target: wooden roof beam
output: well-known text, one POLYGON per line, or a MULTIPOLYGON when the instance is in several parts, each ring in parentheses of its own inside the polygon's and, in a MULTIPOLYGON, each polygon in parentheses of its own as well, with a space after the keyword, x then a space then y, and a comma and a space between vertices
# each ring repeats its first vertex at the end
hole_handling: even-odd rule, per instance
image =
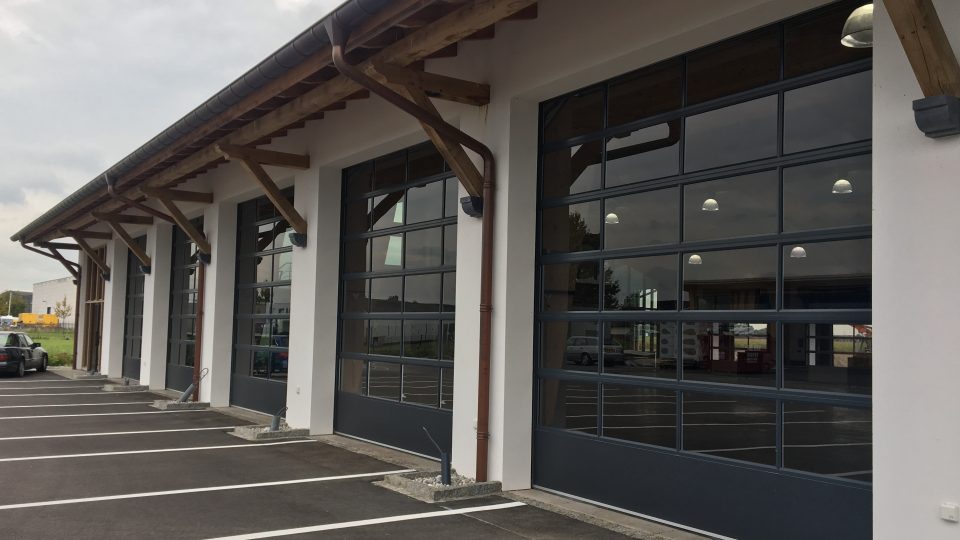
POLYGON ((66 231, 60 231, 66 236, 72 236, 77 244, 84 253, 91 261, 94 265, 98 267, 104 280, 109 282, 110 278, 110 268, 100 256, 95 249, 90 246, 82 236, 76 236, 74 233, 82 231, 73 231, 73 233, 66 231))
POLYGON ((199 251, 207 257, 200 257, 205 262, 209 263, 212 252, 211 245, 202 231, 199 231, 177 206, 175 201, 184 199, 176 199, 177 193, 181 193, 178 197, 184 197, 183 193, 190 193, 196 195, 209 195, 209 202, 212 202, 212 194, 206 194, 190 192, 181 192, 178 190, 166 189, 144 186, 140 188, 142 193, 148 197, 156 199, 165 207, 175 222, 186 235, 196 244, 199 251))
POLYGON ((429 97, 478 106, 489 105, 490 97, 490 89, 489 85, 423 71, 417 71, 395 65, 374 61, 373 66, 381 81, 418 89, 429 97))
POLYGON ((141 268, 144 273, 149 274, 151 270, 152 264, 151 259, 143 248, 140 247, 137 243, 122 226, 120 221, 112 219, 108 216, 98 217, 98 213, 94 212, 93 215, 106 222, 109 227, 114 231, 121 240, 141 263, 141 268))
POLYGON ((153 217, 149 216, 144 216, 124 214, 111 214, 100 212, 92 212, 91 215, 99 221, 121 223, 148 225, 153 223, 153 217))
POLYGON ((886 8, 925 97, 943 95, 960 97, 960 65, 947 37, 932 0, 884 0, 886 8))
MULTIPOLYGON (((79 229, 60 229, 58 232, 61 237, 71 237, 75 239, 79 238, 88 239, 95 239, 108 240, 112 239, 112 234, 108 232, 91 231, 79 229)), ((77 245, 80 245, 79 241, 77 245)))
POLYGON ((233 160, 251 160, 263 165, 267 165, 290 168, 305 170, 310 167, 310 159, 308 155, 295 154, 290 153, 229 144, 219 144, 215 146, 226 158, 233 160))

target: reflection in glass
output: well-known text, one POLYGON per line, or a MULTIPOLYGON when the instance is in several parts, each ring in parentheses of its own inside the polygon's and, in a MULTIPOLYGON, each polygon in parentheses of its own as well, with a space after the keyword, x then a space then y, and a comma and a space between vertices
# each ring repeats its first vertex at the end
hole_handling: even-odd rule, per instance
POLYGON ((404 225, 404 212, 403 191, 396 191, 385 195, 381 195, 373 198, 371 215, 373 223, 373 229, 376 230, 404 225))
POLYGON ((604 203, 604 249, 616 249, 677 242, 679 238, 678 213, 679 205, 679 188, 669 188, 606 199, 604 203), (614 215, 617 219, 611 219, 610 214, 614 215))
POLYGON ((343 283, 343 311, 346 313, 365 313, 369 311, 369 298, 367 290, 367 280, 359 279, 361 280, 344 280, 343 283))
POLYGON ((838 28, 842 28, 847 18, 854 9, 866 3, 864 0, 849 0, 821 9, 814 13, 792 19, 784 24, 784 78, 790 78, 855 61, 872 57, 870 48, 853 48, 843 46, 838 38, 838 28))
POLYGON ((397 185, 404 182, 406 175, 406 165, 404 152, 399 152, 379 158, 374 161, 374 169, 373 186, 374 190, 378 190, 397 185))
POLYGON ((603 371, 607 373, 675 379, 677 375, 677 353, 678 339, 676 322, 609 321, 604 324, 603 371))
POLYGON ((669 448, 676 448, 676 429, 677 411, 676 392, 672 390, 610 384, 603 384, 603 436, 669 448))
POLYGON ((346 392, 361 395, 367 395, 366 367, 366 363, 361 360, 345 358, 341 359, 340 382, 340 390, 346 392))
POLYGON ((872 394, 872 324, 836 324, 792 323, 784 325, 784 384, 786 388, 858 394, 872 394))
POLYGON ((443 274, 443 291, 442 295, 443 299, 442 307, 442 311, 447 312, 451 312, 455 311, 456 305, 456 272, 443 274))
POLYGON ((408 357, 431 359, 439 359, 439 321, 405 320, 403 323, 403 356, 408 357))
POLYGON ((372 161, 347 169, 347 178, 346 182, 347 190, 347 196, 351 199, 368 192, 371 191, 371 185, 373 169, 372 161))
POLYGON ((586 203, 580 203, 542 209, 542 248, 545 253, 569 252, 600 249, 600 230, 603 214, 600 200, 586 203))
POLYGON ((443 265, 452 266, 456 265, 457 251, 457 225, 451 225, 444 227, 443 232, 444 239, 443 244, 443 265))
POLYGON ((584 383, 553 379, 541 379, 541 425, 549 427, 558 428, 593 435, 597 435, 598 395, 597 385, 593 383, 584 383))
POLYGON ((354 234, 366 232, 370 227, 370 199, 363 199, 347 203, 344 212, 344 232, 347 234, 354 234))
POLYGON ((582 91, 555 99, 542 105, 542 122, 545 141, 563 140, 602 129, 603 123, 603 101, 604 93, 602 89, 595 89, 582 91))
POLYGON ((790 153, 870 139, 872 123, 872 71, 867 71, 789 91, 784 94, 784 131, 783 136, 784 152, 790 153))
POLYGON ((413 187, 407 190, 406 209, 407 214, 406 219, 406 223, 410 224, 443 218, 443 192, 444 186, 443 182, 433 182, 425 185, 413 187))
POLYGON ((429 229, 407 232, 406 237, 406 247, 405 264, 408 269, 442 266, 443 247, 442 238, 442 229, 438 227, 429 229))
POLYGON ((281 286, 272 288, 270 313, 274 315, 290 315, 291 295, 291 289, 289 285, 287 286, 281 286))
POLYGON ((677 310, 677 255, 662 255, 627 259, 605 260, 604 279, 604 310, 677 310))
POLYGON ((599 296, 598 264, 595 260, 586 262, 543 265, 543 280, 542 285, 543 307, 544 311, 560 312, 567 311, 597 311, 599 296))
POLYGON ((273 261, 273 257, 269 255, 266 255, 254 257, 255 265, 256 283, 263 283, 272 281, 273 261))
POLYGON ((370 347, 369 352, 373 354, 393 356, 400 356, 401 352, 401 329, 402 325, 400 320, 369 320, 369 326, 368 339, 370 347))
POLYGON ((344 353, 368 353, 368 348, 366 329, 366 321, 353 319, 344 319, 341 325, 341 348, 344 353))
POLYGON ((403 384, 401 401, 426 406, 437 408, 439 398, 440 372, 439 368, 411 365, 403 365, 403 384))
POLYGON ((685 241, 698 241, 770 233, 776 233, 778 228, 778 175, 776 171, 767 171, 747 175, 693 184, 684 186, 684 224, 683 237, 685 241))
POLYGON ((263 350, 257 350, 252 352, 253 358, 251 376, 261 378, 269 378, 269 371, 268 373, 270 352, 263 350))
POLYGON ((378 313, 389 313, 401 311, 402 284, 402 277, 391 277, 370 279, 371 312, 378 313))
POLYGON ((779 79, 780 65, 780 37, 779 28, 771 26, 737 37, 726 40, 689 54, 687 61, 687 104, 690 105, 732 94, 775 82, 779 79))
POLYGON ((273 281, 290 281, 292 278, 292 251, 287 251, 285 252, 278 253, 273 256, 274 267, 273 272, 273 281))
POLYGON ((288 351, 274 351, 270 353, 270 378, 277 378, 286 379, 288 371, 288 351))
POLYGON ((563 197, 567 195, 589 191, 600 188, 601 177, 602 141, 597 140, 544 154, 543 161, 543 198, 563 197))
MULTIPOLYGON (((710 310, 775 309, 775 302, 777 267, 777 246, 706 252, 698 252, 699 264, 684 264, 684 305, 686 309, 710 310)), ((690 260, 694 255, 685 255, 684 259, 690 260)))
POLYGON ((453 390, 454 386, 454 368, 444 368, 441 369, 440 408, 446 410, 452 410, 453 404, 454 394, 453 390))
POLYGON ((783 232, 791 232, 825 228, 862 225, 871 225, 872 176, 870 154, 792 167, 783 169, 783 232))
POLYGON ((596 372, 600 353, 596 321, 543 321, 541 325, 541 367, 551 369, 563 369, 596 372))
POLYGON ((458 213, 459 203, 459 195, 458 191, 459 187, 459 181, 455 178, 450 178, 445 181, 444 209, 444 217, 456 217, 458 213))
POLYGON ((872 482, 872 427, 871 410, 828 405, 817 403, 784 402, 783 449, 783 464, 785 468, 868 482, 872 482))
POLYGON ((425 274, 423 275, 414 275, 405 277, 404 292, 404 311, 409 312, 439 312, 440 306, 442 289, 441 280, 441 274, 425 274))
POLYGON ((455 360, 455 321, 451 320, 441 321, 441 360, 455 360))
POLYGON ((367 239, 360 239, 345 242, 343 247, 344 255, 343 269, 344 273, 355 273, 366 272, 370 270, 370 251, 367 239))
POLYGON ((368 367, 369 386, 368 395, 374 397, 397 401, 400 399, 401 389, 401 367, 399 364, 376 362, 369 362, 368 367))
POLYGON ((612 187, 640 181, 676 175, 679 171, 680 121, 674 120, 669 122, 628 132, 609 138, 606 146, 605 179, 605 187, 612 187))
POLYGON ((763 323, 696 322, 682 324, 683 380, 767 386, 776 386, 776 350, 775 325, 763 323))
POLYGON ((382 271, 399 270, 402 264, 403 250, 403 236, 399 234, 392 235, 376 237, 370 240, 372 244, 372 271, 382 271))
POLYGON ((686 119, 684 170, 688 172, 775 156, 777 152, 777 115, 778 97, 773 95, 699 114, 686 119))
POLYGON ((751 398, 722 394, 683 392, 683 450, 768 465, 776 465, 776 402, 772 400, 751 398))
POLYGON ((428 142, 409 149, 407 153, 408 158, 408 180, 413 181, 418 179, 436 175, 443 172, 445 163, 443 158, 437 150, 433 143, 428 142))
POLYGON ((672 111, 682 106, 682 59, 676 58, 642 69, 610 83, 607 110, 608 120, 607 125, 611 127, 634 121, 657 114, 672 111))
POLYGON ((869 309, 871 305, 871 284, 872 278, 871 239, 860 239, 828 242, 805 243, 801 246, 793 244, 785 245, 783 259, 783 308, 788 309, 869 309), (802 247, 805 257, 792 256, 796 247, 802 247))

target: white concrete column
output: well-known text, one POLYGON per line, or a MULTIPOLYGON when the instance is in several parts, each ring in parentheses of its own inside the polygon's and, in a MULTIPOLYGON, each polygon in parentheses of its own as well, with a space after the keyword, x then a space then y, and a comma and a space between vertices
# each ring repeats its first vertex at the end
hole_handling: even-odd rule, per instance
POLYGON ((145 276, 144 285, 144 303, 141 360, 141 384, 147 385, 152 389, 165 389, 166 367, 168 343, 170 290, 171 276, 172 225, 161 221, 147 231, 146 251, 150 255, 152 264, 151 273, 145 276))
MULTIPOLYGON (((960 296, 957 203, 960 198, 960 137, 926 138, 915 125, 911 102, 923 96, 882 2, 875 2, 874 36, 873 165, 873 315, 875 335, 873 342, 873 377, 874 479, 873 534, 876 539, 922 538, 928 540, 960 538, 960 524, 939 518, 942 503, 960 503, 960 431, 958 427, 960 371, 956 336, 960 318, 956 299, 960 296)), ((960 53, 960 4, 954 0, 935 0, 935 6, 956 53, 960 53)))
POLYGON ((106 246, 105 261, 110 270, 110 279, 105 284, 103 311, 103 324, 101 358, 101 372, 109 377, 122 377, 123 338, 124 330, 128 248, 117 237, 107 242, 106 246))
POLYGON ((288 384, 287 389, 287 419, 291 426, 310 429, 311 434, 328 434, 333 432, 336 378, 339 276, 340 196, 341 171, 337 169, 311 169, 298 174, 295 179, 295 207, 307 221, 308 227, 306 248, 293 247, 293 277, 291 289, 291 305, 288 384))
POLYGON ((209 373, 201 383, 200 400, 210 402, 212 406, 229 406, 233 339, 237 214, 237 203, 220 201, 206 207, 204 215, 204 232, 212 247, 211 263, 206 267, 202 342, 201 347, 202 355, 201 368, 209 368, 209 373))

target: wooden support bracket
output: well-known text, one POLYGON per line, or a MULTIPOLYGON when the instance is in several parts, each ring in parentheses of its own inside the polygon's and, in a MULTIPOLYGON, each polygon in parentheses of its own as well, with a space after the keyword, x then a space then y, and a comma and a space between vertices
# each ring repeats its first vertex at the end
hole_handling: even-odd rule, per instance
POLYGON ((148 255, 123 228, 120 222, 107 219, 105 221, 108 225, 118 236, 128 248, 137 258, 140 262, 144 273, 150 273, 152 264, 151 259, 148 255))
POLYGON ((212 253, 210 244, 203 233, 197 229, 176 205, 175 200, 183 200, 187 193, 194 202, 204 202, 196 200, 203 196, 210 199, 206 202, 212 202, 212 194, 206 193, 185 192, 178 190, 144 187, 140 188, 141 192, 148 197, 156 199, 165 207, 175 222, 196 245, 200 252, 208 256, 212 253))
MULTIPOLYGON (((74 239, 79 247, 87 256, 100 270, 104 280, 109 282, 110 278, 110 268, 94 249, 89 245, 83 237, 79 236, 73 236, 74 239)), ((61 233, 67 236, 72 236, 66 231, 61 231, 61 233)))
POLYGON ((38 246, 45 249, 70 250, 78 250, 80 249, 78 245, 74 244, 59 242, 42 242, 38 244, 38 246))
POLYGON ((253 161, 263 165, 268 165, 305 170, 310 167, 310 159, 308 155, 296 154, 228 144, 218 144, 216 149, 229 159, 236 159, 253 161))
POLYGON ((150 216, 145 216, 122 214, 115 214, 96 212, 92 212, 91 216, 100 221, 117 223, 140 224, 148 225, 153 223, 154 219, 150 216))
POLYGON ((490 85, 422 71, 417 71, 412 69, 373 60, 372 64, 375 71, 374 78, 378 78, 383 82, 418 89, 429 97, 477 106, 489 105, 490 97, 490 85))
MULTIPOLYGON (((79 279, 79 265, 68 260, 54 247, 47 247, 54 259, 55 259, 61 263, 68 272, 72 275, 74 279, 79 279)), ((76 249, 79 249, 78 245, 76 249)))
POLYGON ((960 97, 960 66, 941 23, 932 0, 885 0, 884 4, 925 97, 943 95, 960 97))
POLYGON ((70 237, 74 238, 97 239, 108 240, 112 239, 112 234, 108 232, 91 231, 79 229, 61 229, 59 232, 61 236, 70 237))

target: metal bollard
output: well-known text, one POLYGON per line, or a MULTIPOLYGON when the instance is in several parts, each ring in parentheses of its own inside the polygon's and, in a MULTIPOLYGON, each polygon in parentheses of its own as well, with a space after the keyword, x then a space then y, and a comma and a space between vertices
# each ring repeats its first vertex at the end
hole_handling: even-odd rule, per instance
POLYGON ((441 482, 445 485, 451 485, 451 461, 449 452, 443 450, 431 435, 425 426, 421 427, 433 445, 436 447, 440 454, 441 468, 441 482))
POLYGON ((269 431, 275 432, 280 430, 281 416, 287 411, 288 407, 286 406, 281 409, 275 414, 273 415, 269 431))
MULTIPOLYGON (((181 396, 177 399, 177 403, 183 403, 187 402, 190 396, 194 393, 196 386, 194 383, 191 383, 181 396)), ((209 368, 202 368, 198 381, 202 381, 202 380, 209 372, 209 368)))

